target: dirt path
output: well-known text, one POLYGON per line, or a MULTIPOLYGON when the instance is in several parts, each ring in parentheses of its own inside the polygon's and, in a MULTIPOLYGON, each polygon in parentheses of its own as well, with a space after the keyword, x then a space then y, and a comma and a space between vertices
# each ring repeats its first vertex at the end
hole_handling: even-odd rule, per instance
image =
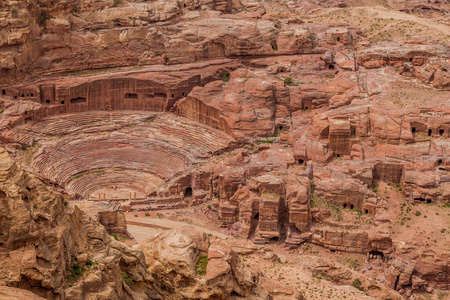
POLYGON ((167 218, 160 218, 144 217, 140 216, 136 217, 132 214, 128 213, 126 216, 128 231, 136 240, 138 243, 150 236, 167 229, 173 229, 188 225, 196 228, 208 234, 224 239, 228 238, 229 236, 221 232, 202 227, 191 223, 171 220, 167 218))

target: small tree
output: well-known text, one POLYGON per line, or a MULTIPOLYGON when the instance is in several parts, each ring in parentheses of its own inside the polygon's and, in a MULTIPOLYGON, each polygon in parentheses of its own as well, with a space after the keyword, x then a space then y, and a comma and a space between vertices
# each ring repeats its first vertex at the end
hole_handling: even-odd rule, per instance
POLYGON ((287 77, 284 81, 285 84, 289 84, 288 85, 293 83, 292 79, 289 77, 287 77))

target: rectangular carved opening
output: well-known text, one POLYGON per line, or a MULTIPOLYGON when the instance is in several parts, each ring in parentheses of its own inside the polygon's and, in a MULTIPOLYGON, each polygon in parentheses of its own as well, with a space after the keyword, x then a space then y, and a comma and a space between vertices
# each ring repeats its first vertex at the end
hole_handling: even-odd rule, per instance
POLYGON ((84 97, 79 97, 75 98, 72 98, 70 99, 70 103, 73 104, 86 103, 86 98, 84 97))
POLYGON ((167 97, 168 96, 164 93, 155 93, 154 96, 155 98, 166 99, 167 97))
POLYGON ((6 90, 4 89, 2 89, 2 95, 6 95, 6 90))
POLYGON ((135 93, 126 93, 125 95, 125 99, 134 100, 138 100, 138 95, 135 93))

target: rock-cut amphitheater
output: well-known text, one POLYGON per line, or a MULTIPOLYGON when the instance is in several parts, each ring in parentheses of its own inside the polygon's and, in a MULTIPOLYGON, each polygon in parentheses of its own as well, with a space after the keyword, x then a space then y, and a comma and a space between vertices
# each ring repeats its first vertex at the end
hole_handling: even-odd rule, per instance
POLYGON ((265 300, 325 299, 441 300, 450 298, 450 1, 444 0, 0 0, 0 299, 63 300, 236 299, 265 300))

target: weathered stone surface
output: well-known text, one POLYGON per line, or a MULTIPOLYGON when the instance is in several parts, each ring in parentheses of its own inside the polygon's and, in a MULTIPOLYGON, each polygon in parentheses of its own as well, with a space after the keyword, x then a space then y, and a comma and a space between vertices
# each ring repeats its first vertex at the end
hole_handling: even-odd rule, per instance
POLYGON ((207 236, 193 227, 182 227, 175 230, 166 231, 142 242, 138 247, 145 254, 148 271, 154 275, 156 285, 178 297, 209 299, 213 298, 222 299, 227 299, 232 292, 242 297, 251 297, 257 295, 266 300, 268 296, 259 290, 255 275, 246 269, 238 257, 230 247, 224 243, 218 242, 210 242, 207 236), (196 266, 201 254, 207 252, 207 264, 204 278, 197 272, 196 266))

